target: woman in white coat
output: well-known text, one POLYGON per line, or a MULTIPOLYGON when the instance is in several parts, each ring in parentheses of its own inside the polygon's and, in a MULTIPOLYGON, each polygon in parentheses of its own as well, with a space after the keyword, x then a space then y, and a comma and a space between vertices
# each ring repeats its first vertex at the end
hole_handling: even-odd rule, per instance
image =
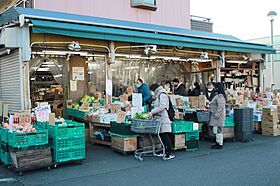
POLYGON ((210 120, 209 124, 212 128, 214 135, 215 133, 216 139, 216 143, 210 148, 217 149, 222 149, 223 147, 223 128, 225 120, 226 112, 226 107, 225 109, 226 103, 226 96, 223 84, 219 82, 220 83, 215 83, 215 90, 217 93, 214 97, 212 101, 210 103, 210 120))
POLYGON ((151 95, 156 98, 154 105, 154 109, 149 113, 150 117, 152 117, 161 123, 161 127, 160 136, 165 147, 166 151, 166 152, 163 158, 165 160, 169 160, 175 158, 175 155, 172 154, 172 146, 170 138, 171 128, 171 122, 167 111, 169 108, 169 98, 165 89, 157 84, 154 84, 150 86, 151 95))

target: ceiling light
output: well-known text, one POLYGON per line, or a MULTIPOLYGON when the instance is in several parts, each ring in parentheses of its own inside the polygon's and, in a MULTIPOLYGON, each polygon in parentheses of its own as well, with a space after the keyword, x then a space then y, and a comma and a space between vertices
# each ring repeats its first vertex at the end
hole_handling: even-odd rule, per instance
POLYGON ((193 58, 189 58, 188 60, 187 58, 187 62, 191 61, 192 62, 212 62, 212 59, 207 59, 193 58))
POLYGON ((68 45, 68 49, 72 51, 80 51, 81 49, 81 47, 79 43, 77 42, 73 42, 68 45))
POLYGON ((49 70, 49 68, 40 68, 36 71, 43 72, 48 72, 49 70))
POLYGON ((240 64, 246 64, 247 62, 248 61, 240 60, 228 60, 225 62, 229 63, 240 64))

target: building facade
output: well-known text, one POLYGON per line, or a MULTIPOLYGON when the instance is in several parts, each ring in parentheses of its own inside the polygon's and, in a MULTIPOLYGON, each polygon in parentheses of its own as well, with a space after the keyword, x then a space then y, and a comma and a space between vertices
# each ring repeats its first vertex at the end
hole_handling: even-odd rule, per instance
MULTIPOLYGON (((276 89, 280 89, 280 74, 277 72, 280 72, 280 35, 276 35, 275 37, 274 35, 274 43, 273 47, 277 50, 275 55, 274 53, 273 56, 269 55, 267 57, 265 65, 265 71, 264 71, 266 75, 264 78, 264 86, 268 88, 269 87, 270 87, 272 83, 271 78, 272 80, 272 76, 271 65, 272 65, 271 61, 271 57, 273 57, 274 65, 274 81, 275 87, 276 89)), ((260 38, 249 40, 251 42, 269 45, 271 44, 271 37, 262 37, 264 38, 260 38)))
POLYGON ((34 0, 34 7, 37 9, 47 10, 61 12, 77 14, 91 16, 107 18, 130 21, 142 23, 146 23, 160 25, 182 28, 189 29, 190 27, 190 0, 176 0, 176 4, 173 0, 89 0, 81 0, 77 1, 73 0, 34 0), (146 10, 144 6, 134 6, 134 1, 136 5, 142 3, 148 5, 146 10), (154 3, 155 9, 149 9, 149 5, 153 5, 154 3))

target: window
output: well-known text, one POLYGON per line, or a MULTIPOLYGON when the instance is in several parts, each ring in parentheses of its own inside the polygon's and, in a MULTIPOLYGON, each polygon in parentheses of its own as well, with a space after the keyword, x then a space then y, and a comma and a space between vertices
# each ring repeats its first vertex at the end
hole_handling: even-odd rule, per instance
POLYGON ((155 11, 157 9, 156 2, 158 0, 131 0, 131 5, 132 7, 146 9, 155 11))

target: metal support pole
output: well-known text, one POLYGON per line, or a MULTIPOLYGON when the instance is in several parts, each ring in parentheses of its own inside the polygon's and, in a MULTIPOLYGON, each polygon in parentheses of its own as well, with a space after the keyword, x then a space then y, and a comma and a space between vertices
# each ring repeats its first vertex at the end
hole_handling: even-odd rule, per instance
MULTIPOLYGON (((274 61, 273 57, 274 57, 272 53, 271 56, 271 88, 272 86, 275 82, 274 83, 275 79, 274 66, 274 61)), ((275 20, 271 19, 271 46, 273 47, 274 46, 273 35, 273 21, 275 20)))

